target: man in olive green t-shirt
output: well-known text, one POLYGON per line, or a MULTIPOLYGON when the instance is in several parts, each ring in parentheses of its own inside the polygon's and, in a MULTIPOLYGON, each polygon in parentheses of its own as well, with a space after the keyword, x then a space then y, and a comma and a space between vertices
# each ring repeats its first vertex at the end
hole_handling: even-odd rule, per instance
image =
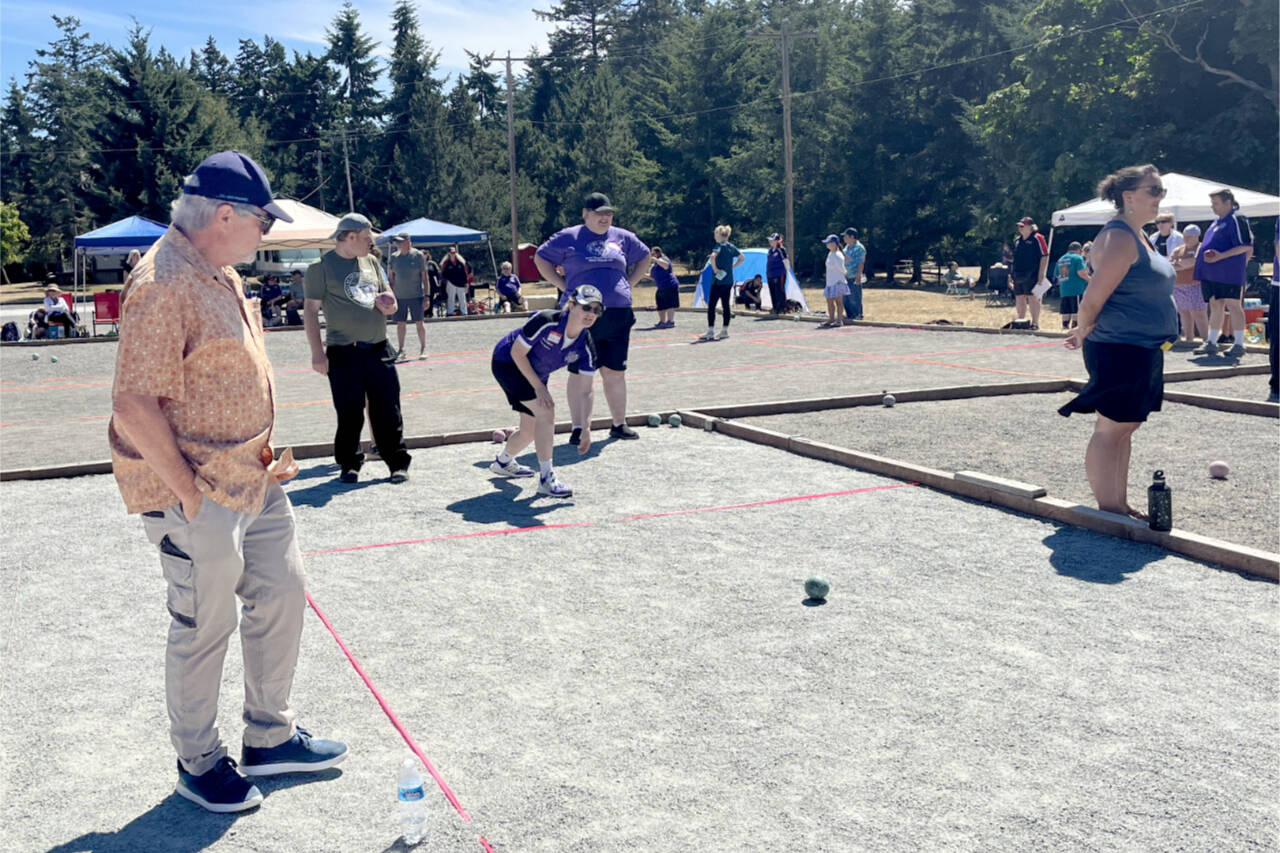
POLYGON ((341 468, 340 481, 355 484, 364 456, 359 446, 367 401, 374 442, 390 470, 393 484, 407 481, 410 457, 404 445, 398 374, 393 363, 395 354, 387 342, 387 316, 395 313, 398 303, 375 259, 369 257, 373 244, 371 225, 366 217, 352 212, 343 217, 332 237, 337 245, 309 267, 305 279, 304 319, 314 370, 328 377, 337 418, 333 457, 341 468), (318 314, 323 307, 326 321, 326 340, 322 346, 318 314))

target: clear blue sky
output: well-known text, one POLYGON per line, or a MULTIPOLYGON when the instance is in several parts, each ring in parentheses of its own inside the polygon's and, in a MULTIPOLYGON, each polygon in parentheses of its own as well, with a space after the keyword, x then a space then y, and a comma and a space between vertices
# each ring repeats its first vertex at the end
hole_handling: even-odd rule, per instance
MULTIPOLYGON (((281 42, 291 51, 319 53, 325 49, 325 30, 343 4, 340 0, 276 0, 267 3, 236 0, 190 6, 170 0, 132 0, 126 3, 91 0, 72 2, 33 0, 1 0, 0 5, 0 66, 5 87, 12 76, 20 82, 36 52, 58 36, 51 15, 75 16, 94 40, 122 46, 134 19, 152 31, 151 42, 154 50, 163 45, 174 55, 182 58, 212 35, 224 53, 233 59, 240 39, 262 40, 265 34, 281 42)), ((545 50, 547 25, 534 17, 531 8, 549 8, 553 1, 525 0, 418 0, 419 21, 433 49, 440 53, 440 73, 455 72, 466 67, 465 49, 482 53, 525 55, 532 45, 545 50)), ((380 44, 377 51, 385 57, 389 53, 391 41, 390 22, 394 0, 368 0, 355 3, 365 32, 380 44)))

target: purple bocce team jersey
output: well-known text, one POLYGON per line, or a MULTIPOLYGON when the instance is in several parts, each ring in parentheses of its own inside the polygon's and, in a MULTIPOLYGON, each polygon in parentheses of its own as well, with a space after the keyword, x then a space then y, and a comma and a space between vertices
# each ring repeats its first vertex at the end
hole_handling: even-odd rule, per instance
POLYGON ((511 331, 495 347, 493 357, 496 361, 513 364, 512 347, 517 339, 530 347, 528 355, 531 366, 541 381, 545 384, 550 374, 561 367, 567 366, 569 372, 590 375, 595 373, 597 361, 595 346, 589 330, 584 328, 577 338, 565 347, 565 330, 569 315, 569 311, 542 310, 532 315, 522 327, 511 331))
POLYGON ((624 229, 611 226, 604 235, 598 235, 582 224, 564 229, 554 235, 538 248, 537 255, 549 262, 564 267, 567 285, 566 292, 571 293, 581 285, 591 284, 602 292, 604 308, 629 308, 632 302, 630 285, 627 279, 627 268, 637 263, 650 254, 650 249, 632 233, 624 229))

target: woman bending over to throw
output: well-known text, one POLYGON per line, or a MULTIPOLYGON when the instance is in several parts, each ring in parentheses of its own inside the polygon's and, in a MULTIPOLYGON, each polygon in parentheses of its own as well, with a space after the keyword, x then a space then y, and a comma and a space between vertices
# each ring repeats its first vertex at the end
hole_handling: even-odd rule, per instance
POLYGON ((1097 195, 1113 202, 1118 211, 1094 239, 1090 260, 1093 272, 1079 308, 1078 325, 1064 344, 1070 350, 1082 349, 1089 380, 1079 396, 1058 410, 1061 415, 1097 412, 1095 428, 1085 454, 1085 471, 1099 509, 1145 520, 1146 516, 1127 503, 1127 485, 1132 435, 1162 403, 1164 353, 1178 337, 1178 317, 1172 298, 1175 274, 1170 262, 1154 250, 1141 229, 1155 218, 1166 191, 1154 165, 1130 166, 1102 180, 1097 195))

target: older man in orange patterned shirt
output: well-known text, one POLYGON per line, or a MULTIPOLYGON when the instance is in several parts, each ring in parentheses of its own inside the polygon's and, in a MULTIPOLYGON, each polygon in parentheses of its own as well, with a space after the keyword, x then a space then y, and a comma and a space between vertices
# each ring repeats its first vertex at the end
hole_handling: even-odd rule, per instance
POLYGON ((178 753, 178 794, 214 812, 236 812, 260 805, 263 794, 243 776, 322 770, 345 758, 346 745, 314 738, 297 725, 289 701, 305 608, 304 577, 291 506, 279 483, 297 473, 289 450, 276 459, 271 446, 274 417, 273 373, 265 351, 261 315, 245 297, 233 265, 251 257, 276 218, 292 221, 273 201, 267 177, 258 164, 240 152, 226 151, 207 158, 186 181, 173 209, 171 227, 137 265, 123 294, 109 436, 116 479, 128 511, 141 514, 148 537, 159 549, 171 619, 166 652, 166 695, 173 743, 178 753), (239 622, 245 674, 244 727, 240 767, 227 753, 216 726, 219 689, 228 638, 239 622), (243 604, 237 620, 237 596, 243 604))

